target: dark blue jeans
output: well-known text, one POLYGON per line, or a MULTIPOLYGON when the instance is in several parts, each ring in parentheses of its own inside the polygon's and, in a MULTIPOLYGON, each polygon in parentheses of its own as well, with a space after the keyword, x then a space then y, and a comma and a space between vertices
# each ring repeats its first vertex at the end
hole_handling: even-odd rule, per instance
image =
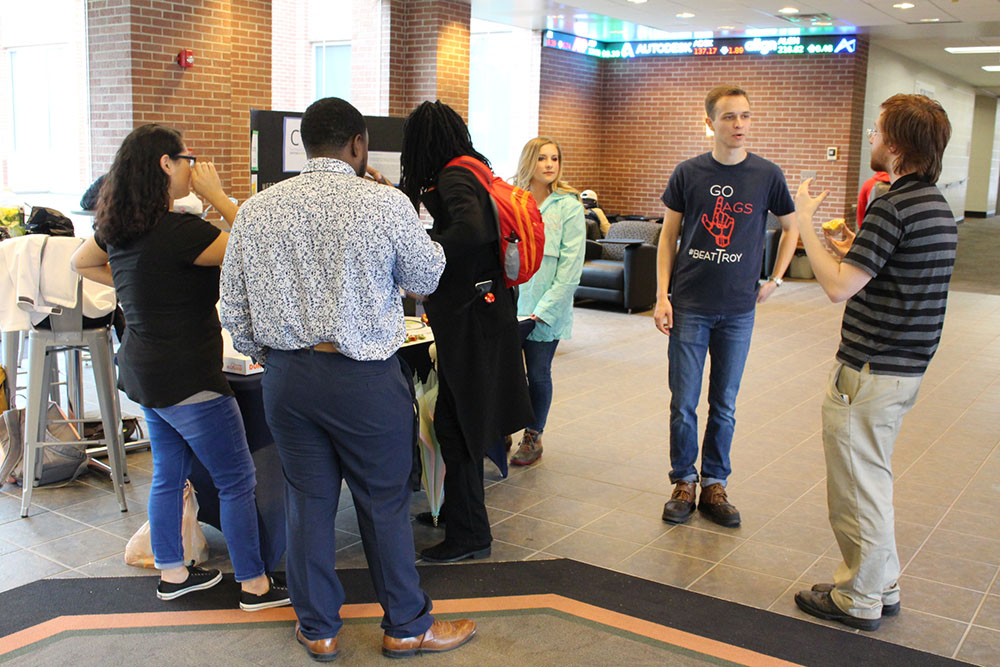
POLYGON ((730 453, 735 424, 735 404, 750 345, 756 310, 737 315, 713 315, 674 309, 668 350, 670 401, 670 430, 671 482, 697 481, 699 477, 695 466, 698 456, 698 428, 696 411, 700 397, 706 353, 711 357, 708 399, 709 410, 702 449, 701 483, 705 486, 717 483, 725 484, 731 471, 730 453))
POLYGON ((559 340, 541 342, 537 341, 525 340, 523 346, 530 400, 535 417, 535 421, 529 428, 540 433, 544 430, 551 405, 553 393, 553 386, 551 372, 552 363, 559 340))
POLYGON ((149 432, 154 469, 148 508, 152 548, 157 569, 168 569, 184 565, 181 529, 184 484, 191 471, 192 457, 196 456, 209 472, 218 491, 222 532, 226 540, 237 581, 246 581, 264 574, 265 570, 260 554, 257 512, 254 491, 256 483, 254 464, 247 443, 244 426, 236 399, 225 396, 205 402, 164 408, 143 408, 149 432))
POLYGON ((266 418, 279 452, 286 482, 287 548, 287 579, 291 600, 305 637, 312 640, 336 636, 342 625, 340 610, 346 596, 335 571, 335 525, 342 480, 346 480, 353 497, 365 553, 376 596, 384 611, 382 627, 390 637, 404 638, 423 634, 433 622, 431 602, 419 586, 409 508, 411 492, 408 484, 413 462, 413 405, 408 383, 395 356, 383 361, 356 361, 340 354, 307 350, 289 351, 271 350, 267 359, 262 385, 266 418))

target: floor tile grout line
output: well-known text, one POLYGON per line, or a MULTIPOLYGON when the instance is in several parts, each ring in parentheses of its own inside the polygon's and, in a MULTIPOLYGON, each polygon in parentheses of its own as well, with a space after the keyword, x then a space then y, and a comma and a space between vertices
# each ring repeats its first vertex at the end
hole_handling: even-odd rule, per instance
POLYGON ((997 570, 990 585, 970 619, 970 621, 956 647, 951 657, 956 658, 972 629, 973 624, 989 597, 989 592, 1000 578, 1000 569, 997 570))

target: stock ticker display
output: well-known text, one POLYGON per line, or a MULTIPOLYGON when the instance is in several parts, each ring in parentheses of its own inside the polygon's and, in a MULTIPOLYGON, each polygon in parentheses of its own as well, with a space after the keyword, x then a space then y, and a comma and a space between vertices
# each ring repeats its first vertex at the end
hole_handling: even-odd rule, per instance
POLYGON ((545 31, 542 46, 607 59, 623 59, 641 57, 726 57, 751 54, 761 56, 854 53, 857 45, 856 35, 830 35, 814 36, 792 35, 764 37, 722 38, 707 37, 685 40, 605 42, 553 31, 545 31))

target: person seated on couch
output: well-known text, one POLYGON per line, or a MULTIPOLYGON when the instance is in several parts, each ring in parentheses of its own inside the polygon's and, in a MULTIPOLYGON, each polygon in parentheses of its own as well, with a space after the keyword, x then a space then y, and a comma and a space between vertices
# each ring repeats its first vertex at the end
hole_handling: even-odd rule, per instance
POLYGON ((585 209, 585 219, 593 221, 597 223, 600 229, 601 238, 605 237, 611 224, 603 210, 598 205, 598 197, 596 192, 592 190, 584 190, 580 195, 580 197, 585 209))

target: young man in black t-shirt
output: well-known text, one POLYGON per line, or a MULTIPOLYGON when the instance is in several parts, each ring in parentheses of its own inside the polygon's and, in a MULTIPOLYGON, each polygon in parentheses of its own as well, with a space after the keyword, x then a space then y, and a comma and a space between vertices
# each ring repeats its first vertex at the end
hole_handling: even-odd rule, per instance
POLYGON ((718 86, 706 96, 706 125, 715 133, 713 150, 677 165, 661 200, 667 206, 657 254, 658 293, 654 318, 657 328, 669 337, 670 434, 671 482, 676 486, 663 511, 664 522, 684 523, 694 511, 698 448, 697 409, 706 354, 711 356, 708 417, 702 449, 700 511, 719 525, 734 527, 740 524, 739 512, 727 499, 725 484, 731 471, 730 452, 735 423, 735 402, 749 349, 756 303, 765 301, 780 284, 797 245, 793 203, 780 167, 746 151, 745 144, 751 121, 747 92, 735 86, 718 86), (772 278, 758 286, 769 209, 778 217, 783 230, 772 278))

